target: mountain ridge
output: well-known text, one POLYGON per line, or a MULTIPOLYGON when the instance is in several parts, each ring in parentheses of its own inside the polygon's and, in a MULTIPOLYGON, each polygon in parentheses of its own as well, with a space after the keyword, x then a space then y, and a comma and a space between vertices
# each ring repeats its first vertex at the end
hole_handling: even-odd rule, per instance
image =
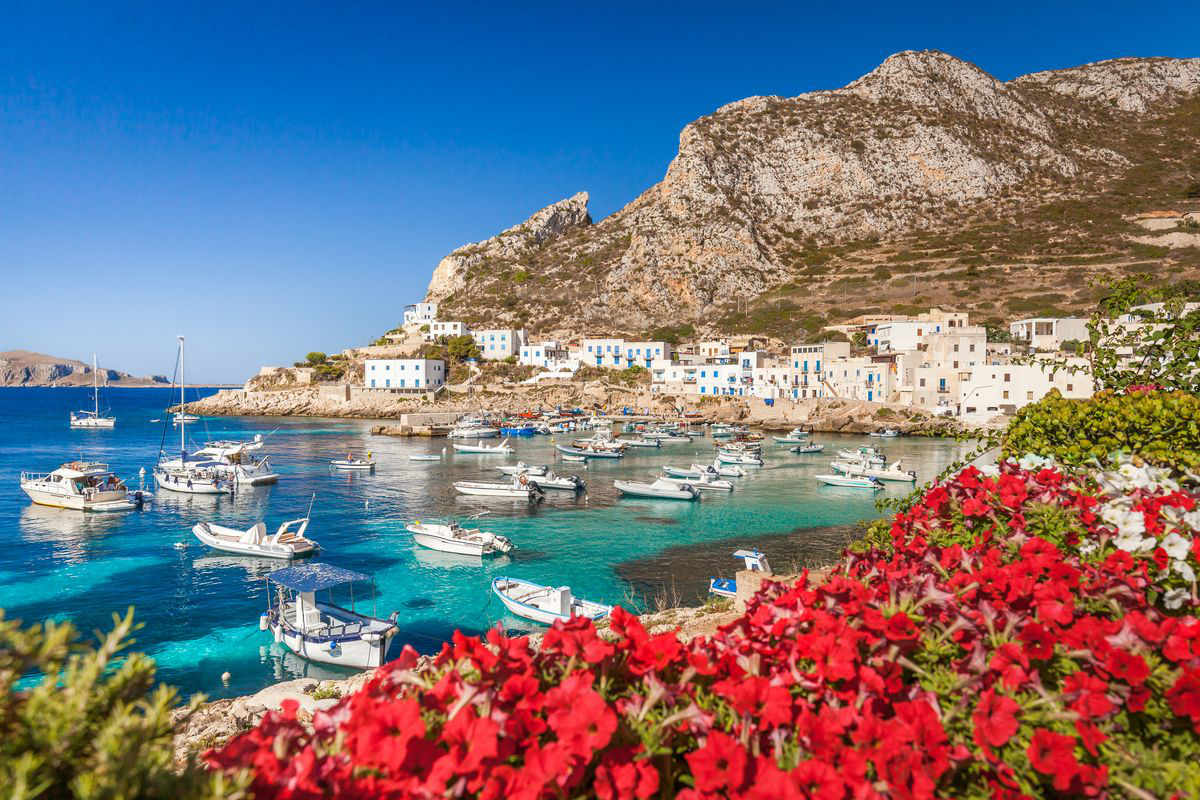
POLYGON ((789 97, 757 96, 729 103, 685 126, 664 177, 620 210, 593 224, 584 192, 555 203, 496 237, 457 249, 439 263, 426 296, 442 304, 442 317, 479 323, 523 325, 538 333, 566 335, 599 330, 632 333, 683 324, 724 332, 810 333, 835 315, 861 307, 860 297, 880 303, 946 303, 977 292, 976 312, 1000 316, 1034 306, 1037 293, 1051 297, 1038 310, 1081 308, 1095 299, 1079 282, 1139 269, 1153 277, 1200 278, 1200 250, 1133 242, 1139 231, 1129 215, 1181 203, 1195 205, 1187 189, 1200 172, 1200 59, 1122 58, 999 81, 974 65, 937 51, 903 51, 842 88, 789 97), (1010 306, 981 297, 1004 283, 1029 290, 1010 306))

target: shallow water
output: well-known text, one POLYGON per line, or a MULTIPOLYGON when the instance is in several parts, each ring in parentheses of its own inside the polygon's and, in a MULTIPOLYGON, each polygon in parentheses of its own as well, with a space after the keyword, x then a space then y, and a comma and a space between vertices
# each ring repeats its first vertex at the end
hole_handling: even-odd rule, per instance
MULTIPOLYGON (((842 525, 877 516, 870 492, 822 486, 811 475, 827 470, 832 450, 868 442, 878 444, 926 480, 963 451, 954 441, 923 439, 871 440, 862 436, 816 435, 829 445, 823 455, 794 456, 781 446, 764 445, 766 466, 739 480, 733 493, 706 492, 701 503, 619 499, 611 483, 616 478, 647 480, 664 464, 684 465, 712 458, 712 439, 633 451, 624 459, 553 465, 556 472, 581 474, 589 489, 580 497, 550 490, 542 503, 456 496, 450 484, 459 479, 499 479, 495 464, 555 462, 551 437, 515 439, 515 456, 454 455, 448 441, 370 436, 368 421, 292 418, 211 418, 189 428, 190 440, 268 436, 264 452, 282 477, 277 486, 245 489, 233 498, 160 494, 154 509, 106 516, 33 506, 17 486, 20 470, 47 471, 79 456, 104 461, 135 484, 138 467, 150 470, 161 446, 174 453, 179 433, 161 423, 170 392, 158 389, 109 390, 105 396, 119 420, 113 431, 70 431, 67 412, 88 405, 89 391, 80 389, 7 389, 0 392, 0 604, 8 617, 72 619, 85 631, 109 627, 112 614, 133 605, 142 624, 136 645, 157 659, 161 677, 186 691, 221 696, 251 692, 274 681, 302 675, 335 675, 333 668, 311 665, 281 650, 256 624, 265 602, 263 577, 282 562, 218 554, 197 543, 189 529, 203 519, 243 529, 262 519, 272 530, 283 520, 302 516, 313 492, 317 496, 309 532, 322 546, 321 560, 373 575, 378 591, 374 606, 381 617, 398 610, 399 642, 432 652, 457 628, 475 632, 497 623, 519 630, 535 625, 508 615, 490 592, 491 578, 507 574, 546 584, 568 584, 579 597, 636 606, 647 590, 645 569, 633 585, 619 576, 615 565, 702 549, 710 554, 726 539, 737 545, 803 529, 842 525), (487 511, 484 527, 511 538, 519 548, 514 554, 486 561, 415 548, 403 525, 413 519, 459 518, 487 511), (372 449, 380 466, 372 475, 329 472, 328 460, 372 449), (409 462, 408 454, 438 452, 448 452, 441 462, 409 462), (227 686, 219 680, 225 670, 233 675, 227 686)), ((826 556, 828 537, 814 536, 809 547, 801 536, 790 540, 786 557, 792 561, 826 556)), ((675 558, 679 570, 709 570, 711 561, 675 558)), ((886 493, 904 495, 910 486, 893 484, 886 493)), ((357 591, 359 611, 372 607, 357 591)))

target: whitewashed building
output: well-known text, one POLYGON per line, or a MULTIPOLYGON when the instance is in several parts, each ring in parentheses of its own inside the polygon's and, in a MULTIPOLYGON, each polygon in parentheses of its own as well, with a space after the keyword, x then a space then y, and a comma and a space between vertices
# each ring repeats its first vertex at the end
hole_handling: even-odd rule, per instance
POLYGON ((364 384, 366 388, 377 389, 435 391, 446 383, 446 363, 440 359, 367 359, 364 364, 364 384))
POLYGON ((967 376, 961 383, 955 409, 959 415, 979 421, 983 421, 1000 413, 1011 414, 1022 407, 1041 399, 1053 389, 1057 389, 1065 398, 1080 399, 1090 397, 1095 390, 1092 376, 1081 370, 1088 365, 1084 359, 1062 359, 1061 364, 1075 368, 1054 370, 1047 364, 981 364, 970 369, 967 376))
POLYGON ((555 341, 545 341, 538 343, 525 344, 521 347, 518 359, 519 364, 549 369, 558 369, 572 366, 574 362, 566 345, 555 341))
POLYGON ((852 357, 837 359, 824 365, 825 369, 825 385, 830 392, 830 396, 872 402, 889 402, 893 398, 895 384, 893 366, 890 361, 875 361, 868 357, 852 357))
POLYGON ((699 393, 697 382, 697 375, 700 368, 697 364, 674 361, 666 359, 660 359, 653 362, 650 368, 651 374, 651 392, 656 394, 677 395, 694 395, 699 393))
POLYGON ((427 302, 412 304, 405 307, 403 315, 403 324, 407 326, 429 324, 433 322, 437 316, 438 307, 437 303, 427 302))
POLYGON ((960 385, 968 376, 970 369, 988 362, 986 329, 981 326, 970 326, 929 336, 921 350, 907 352, 897 359, 899 401, 921 408, 953 408, 960 394, 960 385))
POLYGON ((471 335, 470 327, 465 323, 460 321, 444 321, 434 320, 428 324, 430 329, 422 335, 426 341, 436 341, 444 337, 449 338, 471 335))
POLYGON ((818 398, 828 396, 830 390, 825 384, 825 367, 837 358, 849 358, 850 344, 844 341, 797 345, 790 348, 789 358, 792 371, 791 389, 790 396, 794 399, 818 398))
POLYGON ((641 366, 649 369, 655 359, 669 359, 671 355, 669 345, 663 341, 623 341, 621 348, 624 367, 641 366))
POLYGON ((623 367, 623 352, 624 340, 620 338, 585 338, 581 340, 578 355, 580 362, 587 365, 601 367, 623 367))
POLYGON ((1079 318, 1058 318, 1040 317, 1020 320, 1010 323, 1009 330, 1014 341, 1024 344, 1032 350, 1057 352, 1065 341, 1088 341, 1087 319, 1079 318))
POLYGON ((525 341, 525 333, 523 329, 485 329, 477 331, 472 331, 471 334, 480 350, 481 357, 488 360, 502 360, 512 356, 518 356, 521 348, 525 341))
POLYGON ((697 394, 702 397, 725 396, 746 396, 751 394, 753 387, 753 378, 752 369, 749 377, 744 374, 743 365, 739 362, 732 363, 699 365, 696 368, 696 380, 697 394))

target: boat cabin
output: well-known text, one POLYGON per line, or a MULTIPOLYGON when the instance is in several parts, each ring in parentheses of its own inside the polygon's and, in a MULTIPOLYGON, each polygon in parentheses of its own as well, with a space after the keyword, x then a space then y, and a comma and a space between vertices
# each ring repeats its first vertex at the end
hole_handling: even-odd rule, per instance
POLYGON ((271 614, 284 627, 301 634, 308 641, 335 641, 345 638, 362 638, 363 634, 374 632, 380 635, 392 627, 392 622, 358 613, 355 609, 354 583, 372 583, 370 595, 373 613, 375 600, 373 581, 369 576, 324 563, 310 563, 277 570, 267 575, 268 587, 272 583, 276 584, 276 595, 272 600, 271 614), (348 586, 349 608, 338 605, 333 600, 332 589, 348 586), (325 592, 325 599, 318 598, 318 592, 325 592))

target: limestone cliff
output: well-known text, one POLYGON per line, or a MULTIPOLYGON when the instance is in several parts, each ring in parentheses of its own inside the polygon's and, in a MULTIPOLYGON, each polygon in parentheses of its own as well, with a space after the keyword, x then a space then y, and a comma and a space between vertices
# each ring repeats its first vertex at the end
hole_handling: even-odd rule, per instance
POLYGON ((1153 276, 1200 277, 1200 252, 1160 253, 1130 240, 1129 214, 1184 200, 1200 169, 1200 59, 1121 59, 1000 81, 973 65, 939 52, 902 52, 844 88, 790 97, 750 97, 687 125, 663 180, 615 214, 591 225, 584 193, 555 204, 492 239, 458 249, 438 265, 428 291, 449 318, 525 325, 541 333, 600 331, 635 333, 687 323, 703 328, 797 336, 841 315, 896 305, 944 303, 973 308, 985 316, 1079 308, 1092 302, 1085 279, 1143 271, 1153 276))
MULTIPOLYGON (((81 361, 60 358, 22 350, 0 352, 0 386, 74 386, 91 385, 93 381, 92 366, 81 361)), ((115 370, 100 368, 100 383, 106 385, 137 386, 167 384, 168 380, 160 375, 145 379, 115 370)))

